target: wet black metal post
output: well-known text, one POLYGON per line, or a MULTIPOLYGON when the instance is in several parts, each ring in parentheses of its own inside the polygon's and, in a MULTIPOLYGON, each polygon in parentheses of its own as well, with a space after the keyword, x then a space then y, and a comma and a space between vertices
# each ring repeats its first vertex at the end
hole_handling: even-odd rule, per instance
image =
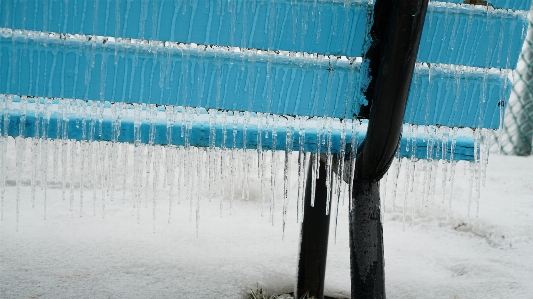
POLYGON ((319 162, 319 177, 316 181, 315 196, 314 207, 311 207, 312 177, 312 167, 308 169, 304 203, 304 216, 301 231, 301 242, 298 272, 297 290, 298 298, 307 293, 312 296, 318 299, 322 299, 324 295, 324 287, 326 263, 329 232, 330 214, 326 215, 327 194, 326 181, 326 171, 324 163, 319 162))
POLYGON ((390 167, 399 143, 405 110, 428 4, 428 0, 376 0, 374 7, 374 22, 370 31, 372 43, 368 51, 364 56, 370 60, 369 73, 372 79, 365 95, 370 104, 369 124, 365 140, 358 151, 353 186, 350 216, 350 251, 351 273, 351 297, 355 299, 386 298, 385 288, 383 234, 380 206, 379 181, 390 167))
MULTIPOLYGON (((370 61, 368 68, 371 79, 368 89, 364 92, 370 108, 362 111, 362 115, 368 116, 369 120, 367 135, 357 154, 349 221, 350 227, 351 297, 355 299, 385 298, 383 231, 381 220, 379 181, 390 167, 399 143, 405 110, 428 4, 428 0, 375 0, 373 22, 370 32, 372 43, 364 57, 370 61)), ((323 298, 329 224, 329 217, 324 213, 326 196, 325 169, 321 164, 319 178, 316 183, 315 209, 310 207, 311 175, 308 176, 298 275, 298 296, 308 293, 319 299, 323 298)))

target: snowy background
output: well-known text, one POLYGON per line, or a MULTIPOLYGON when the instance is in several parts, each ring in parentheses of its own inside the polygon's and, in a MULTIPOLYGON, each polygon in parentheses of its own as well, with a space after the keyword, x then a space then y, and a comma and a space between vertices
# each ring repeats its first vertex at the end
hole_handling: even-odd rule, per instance
MULTIPOLYGON (((85 213, 79 218, 79 203, 77 194, 72 218, 68 200, 63 201, 60 185, 50 184, 47 195, 47 219, 44 221, 44 192, 38 187, 35 208, 31 206, 30 165, 27 157, 23 171, 18 232, 16 222, 15 151, 14 142, 10 139, 7 169, 8 177, 4 206, 4 218, 0 225, 0 298, 247 298, 252 290, 261 288, 269 294, 280 294, 292 291, 295 283, 300 228, 296 221, 295 205, 297 177, 294 164, 291 181, 291 202, 285 235, 282 241, 281 210, 276 211, 273 227, 266 212, 261 218, 261 194, 259 180, 251 179, 250 201, 234 200, 232 216, 229 212, 227 199, 221 216, 218 199, 209 203, 206 192, 202 192, 198 239, 195 218, 189 214, 189 201, 184 198, 174 204, 171 223, 167 223, 168 215, 167 192, 163 192, 158 200, 155 233, 151 204, 146 208, 142 205, 140 225, 129 201, 132 195, 128 189, 126 205, 119 199, 106 202, 104 219, 100 201, 93 217, 92 190, 85 190, 85 213)), ((404 170, 400 173, 395 211, 391 200, 392 180, 388 182, 384 230, 387 296, 394 298, 533 298, 533 158, 492 155, 489 161, 486 185, 481 191, 479 217, 475 217, 475 203, 470 220, 467 224, 467 205, 469 198, 469 174, 464 173, 462 164, 457 165, 451 219, 447 221, 448 203, 441 203, 442 191, 437 183, 435 202, 424 209, 415 197, 416 215, 412 217, 412 198, 408 198, 405 231, 403 227, 404 170)), ((331 232, 326 277, 326 295, 349 299, 350 288, 347 205, 340 209, 336 245, 331 232)), ((122 190, 117 190, 117 198, 121 198, 122 190)))

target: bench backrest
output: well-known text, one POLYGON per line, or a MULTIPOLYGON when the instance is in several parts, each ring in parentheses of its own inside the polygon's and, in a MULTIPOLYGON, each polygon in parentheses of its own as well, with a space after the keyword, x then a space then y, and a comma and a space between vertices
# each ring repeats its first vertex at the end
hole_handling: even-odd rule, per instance
MULTIPOLYGON (((4 0, 0 6, 0 85, 4 115, 10 115, 9 123, 2 117, 4 134, 85 140, 102 140, 200 146, 302 150, 327 152, 326 146, 319 143, 320 135, 332 134, 329 150, 338 153, 341 144, 350 143, 352 123, 365 101, 360 92, 365 83, 364 66, 359 58, 364 51, 372 6, 368 1, 304 0, 192 0, 32 1, 4 0), (36 130, 33 122, 45 118, 48 132, 36 130), (279 134, 278 140, 263 136, 262 131, 279 134), (21 131, 19 122, 24 113, 25 130, 21 131), (101 131, 94 134, 101 121, 101 131), (87 126, 73 125, 85 121, 87 126)), ((531 0, 494 0, 491 6, 467 5, 454 1, 430 3, 404 123, 415 125, 498 129, 511 88, 508 75, 516 65, 528 24, 526 16, 531 0)), ((473 160, 473 136, 457 139, 455 159, 473 160)), ((420 147, 425 147, 427 138, 419 138, 420 147)), ((418 151, 419 158, 427 157, 426 151, 418 151)))

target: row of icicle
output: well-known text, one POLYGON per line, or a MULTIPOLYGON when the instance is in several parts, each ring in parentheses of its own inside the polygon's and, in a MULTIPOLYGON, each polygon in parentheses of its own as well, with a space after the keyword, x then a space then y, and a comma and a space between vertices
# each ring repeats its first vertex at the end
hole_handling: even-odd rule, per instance
MULTIPOLYGON (((12 200, 5 197, 6 181, 15 179, 17 211, 17 223, 21 188, 28 184, 23 182, 24 169, 31 169, 31 201, 34 206, 38 185, 42 190, 46 218, 47 185, 61 186, 63 197, 73 214, 82 216, 89 208, 96 215, 97 206, 101 206, 102 216, 105 216, 105 201, 119 198, 125 203, 130 203, 140 223, 140 207, 151 201, 155 219, 156 205, 166 198, 169 208, 168 221, 172 214, 172 203, 189 200, 191 216, 196 215, 197 226, 200 218, 200 202, 204 199, 220 202, 221 213, 225 205, 230 211, 235 198, 250 199, 250 181, 259 180, 262 206, 273 224, 276 206, 281 204, 283 212, 282 221, 285 228, 291 194, 291 172, 297 172, 297 207, 296 211, 298 222, 302 219, 304 191, 308 166, 312 167, 313 183, 318 175, 317 163, 320 155, 303 152, 303 140, 292 140, 300 145, 298 152, 255 149, 219 148, 213 146, 202 148, 187 146, 166 146, 136 142, 132 144, 113 141, 70 140, 65 138, 15 138, 15 178, 8 169, 9 160, 8 144, 11 139, 5 133, 9 123, 7 119, 10 110, 7 102, 2 102, 4 127, 0 147, 2 211, 4 200, 12 200), (91 197, 87 199, 86 191, 92 191, 91 197), (207 196, 200 193, 201 189, 206 189, 207 196), (222 204, 229 199, 229 205, 222 204)), ((428 143, 427 158, 418 162, 415 156, 416 126, 409 126, 404 134, 408 137, 407 148, 412 154, 411 159, 397 157, 386 180, 392 180, 395 187, 390 191, 395 208, 397 179, 401 164, 407 167, 405 184, 404 217, 406 212, 407 195, 415 193, 418 187, 416 182, 423 182, 421 206, 424 207, 435 201, 435 191, 437 187, 437 172, 442 172, 441 190, 449 189, 447 200, 451 208, 454 175, 457 161, 433 157, 433 152, 447 152, 448 140, 455 138, 458 129, 426 127, 424 135, 428 143)), ((475 202, 479 211, 480 188, 484 181, 492 130, 474 130, 475 152, 474 162, 467 167, 471 175, 471 194, 469 202, 475 202)), ((339 202, 343 203, 351 192, 351 186, 344 183, 334 172, 333 155, 329 149, 325 153, 327 173, 328 201, 333 204, 332 209, 338 211, 339 202)), ((101 120, 98 113, 85 111, 91 133, 98 134, 98 127, 101 120)), ((358 129, 359 121, 348 124, 344 121, 341 142, 345 146, 354 140, 346 140, 346 131, 358 129)), ((323 128, 333 123, 317 122, 322 127, 320 143, 328 144, 328 130, 323 128)), ((337 167, 353 170, 355 160, 347 160, 337 167)), ((237 118, 230 117, 223 120, 228 128, 235 127, 237 118)), ((47 126, 45 116, 36 122, 38 131, 47 126)), ((113 114, 113 123, 120 123, 119 114, 113 114)), ((276 139, 276 134, 265 130, 265 134, 276 139)), ((147 108, 146 117, 155 115, 147 108)), ((145 121, 139 114, 136 123, 145 121)), ((383 199, 388 193, 384 190, 383 199)), ((19 125, 25 125, 22 119, 19 125)))

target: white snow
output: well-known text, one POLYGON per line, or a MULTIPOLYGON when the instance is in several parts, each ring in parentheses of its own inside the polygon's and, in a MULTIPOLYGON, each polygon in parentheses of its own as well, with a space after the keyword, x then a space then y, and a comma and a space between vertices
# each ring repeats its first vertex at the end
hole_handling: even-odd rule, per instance
MULTIPOLYGON (((106 200, 105 219, 102 219, 102 205, 98 194, 96 216, 93 216, 92 190, 85 188, 83 217, 79 217, 79 191, 76 186, 73 219, 69 210, 69 200, 62 201, 61 184, 48 182, 46 220, 44 220, 44 192, 38 186, 34 209, 31 203, 31 157, 27 156, 22 176, 19 225, 16 232, 16 174, 14 141, 10 139, 7 169, 8 178, 4 206, 4 219, 0 223, 0 298, 244 298, 260 286, 270 294, 279 294, 292 291, 296 278, 299 235, 299 226, 296 221, 297 175, 297 152, 293 156, 287 222, 282 240, 283 183, 277 184, 277 201, 274 227, 270 223, 267 206, 261 218, 262 193, 256 169, 251 169, 250 201, 240 200, 241 184, 236 182, 236 197, 229 215, 229 197, 225 198, 221 218, 219 198, 209 202, 209 192, 200 192, 201 207, 198 240, 194 213, 191 217, 187 198, 173 201, 172 222, 168 224, 168 189, 158 193, 157 216, 153 232, 151 196, 147 196, 149 207, 141 206, 141 222, 137 225, 137 215, 131 204, 134 189, 126 190, 126 204, 122 203, 122 183, 115 190, 115 201, 106 200)), ((458 163, 455 178, 451 219, 447 221, 448 203, 441 203, 442 193, 440 183, 435 186, 435 203, 423 208, 421 196, 416 199, 416 217, 412 220, 412 197, 407 199, 406 226, 403 232, 405 165, 400 172, 394 210, 392 206, 392 178, 388 179, 386 206, 384 221, 387 296, 393 298, 533 298, 533 158, 491 155, 487 171, 486 187, 482 187, 479 218, 473 213, 467 225, 467 206, 469 198, 469 172, 464 176, 462 163, 458 163)), ((340 209, 336 245, 333 241, 333 222, 331 228, 326 280, 326 294, 348 299, 350 291, 347 206, 340 209)), ((122 167, 118 167, 117 182, 122 182, 122 167)), ((278 179, 283 177, 283 164, 279 163, 278 179)), ((269 173, 265 193, 270 197, 269 173)))

